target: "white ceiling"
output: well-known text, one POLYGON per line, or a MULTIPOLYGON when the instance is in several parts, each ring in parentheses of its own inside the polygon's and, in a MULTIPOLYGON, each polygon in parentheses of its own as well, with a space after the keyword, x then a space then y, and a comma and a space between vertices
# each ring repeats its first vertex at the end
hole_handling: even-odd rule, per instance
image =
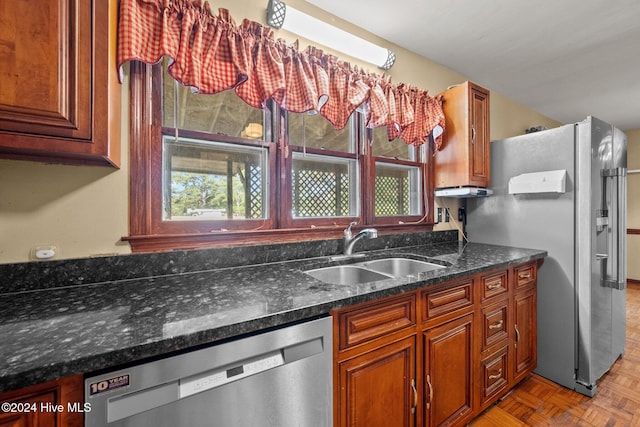
POLYGON ((307 0, 308 2, 396 44, 430 59, 464 75, 475 82, 500 93, 562 123, 580 122, 589 114, 609 122, 624 130, 640 129, 640 0, 327 0, 307 0))

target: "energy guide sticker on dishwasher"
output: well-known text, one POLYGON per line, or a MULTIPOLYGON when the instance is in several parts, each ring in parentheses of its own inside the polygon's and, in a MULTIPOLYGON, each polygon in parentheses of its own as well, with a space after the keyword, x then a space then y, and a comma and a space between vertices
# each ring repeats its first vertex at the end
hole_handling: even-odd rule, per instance
POLYGON ((95 382, 90 383, 89 388, 90 392, 90 396, 94 396, 99 394, 108 392, 130 386, 130 375, 128 374, 121 375, 95 382))

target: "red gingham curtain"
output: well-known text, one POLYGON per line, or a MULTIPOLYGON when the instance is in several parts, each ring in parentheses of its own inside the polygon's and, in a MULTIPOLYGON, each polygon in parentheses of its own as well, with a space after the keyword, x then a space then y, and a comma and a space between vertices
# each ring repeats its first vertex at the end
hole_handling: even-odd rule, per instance
MULTIPOLYGON (((217 16, 212 13, 209 3, 198 0, 121 0, 118 33, 118 69, 127 61, 136 60, 151 64, 158 63, 164 56, 172 60, 167 72, 176 80, 200 93, 213 94, 232 89, 248 104, 257 108, 263 108, 270 98, 286 110, 299 113, 310 111, 317 111, 338 129, 343 128, 357 107, 365 102, 368 128, 387 126, 389 140, 400 137, 407 143, 419 145, 425 142, 436 125, 445 126, 441 98, 432 97, 424 90, 402 84, 394 85, 388 77, 366 72, 312 47, 302 51, 280 39, 275 39, 272 29, 246 19, 238 26, 226 9, 219 9, 217 16)), ((440 148, 441 141, 438 137, 435 148, 440 148)))

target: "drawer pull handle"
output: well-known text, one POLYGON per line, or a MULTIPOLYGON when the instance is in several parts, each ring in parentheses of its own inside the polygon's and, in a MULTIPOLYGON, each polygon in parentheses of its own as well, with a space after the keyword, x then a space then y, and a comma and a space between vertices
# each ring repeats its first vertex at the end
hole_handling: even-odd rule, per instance
POLYGON ((411 413, 414 414, 416 410, 418 402, 418 396, 415 381, 415 379, 412 379, 411 382, 411 387, 413 392, 414 400, 413 405, 411 409, 411 413))
POLYGON ((487 284, 486 288, 489 290, 497 289, 502 287, 502 283, 501 281, 490 284, 487 284))
POLYGON ((519 273, 519 279, 530 279, 532 277, 531 272, 528 272, 524 273, 519 273))
POLYGON ((502 377, 502 368, 500 368, 497 372, 497 373, 493 375, 489 375, 488 378, 489 380, 493 380, 498 379, 502 377))
POLYGON ((505 321, 501 320, 497 322, 488 326, 489 329, 501 329, 505 321))
POLYGON ((428 374, 426 377, 426 381, 428 386, 429 392, 429 398, 427 402, 426 403, 426 408, 429 409, 433 398, 433 388, 430 380, 430 376, 428 374))

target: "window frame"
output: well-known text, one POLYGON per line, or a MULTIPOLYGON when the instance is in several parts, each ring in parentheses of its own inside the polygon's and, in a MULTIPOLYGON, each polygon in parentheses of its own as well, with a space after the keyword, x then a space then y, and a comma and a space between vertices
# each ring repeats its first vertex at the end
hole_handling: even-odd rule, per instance
MULTIPOLYGON (((287 121, 288 112, 280 110, 280 116, 281 123, 279 137, 283 144, 282 146, 287 147, 283 151, 283 163, 284 167, 280 187, 284 195, 280 199, 282 206, 280 214, 281 222, 281 227, 294 229, 301 228, 314 228, 320 226, 336 226, 336 224, 348 224, 354 221, 358 221, 362 213, 362 205, 360 202, 360 211, 358 216, 325 217, 317 217, 309 218, 301 217, 295 218, 292 213, 293 209, 292 176, 293 160, 293 153, 302 153, 304 147, 290 144, 287 128, 288 120, 287 121)), ((304 148, 305 153, 331 157, 338 157, 344 159, 359 161, 358 149, 358 145, 359 134, 357 130, 357 125, 352 124, 350 120, 348 125, 353 127, 355 143, 354 152, 350 153, 309 147, 304 148)), ((362 199, 362 181, 363 177, 362 172, 363 167, 359 167, 357 172, 359 181, 357 198, 362 199)))
MULTIPOLYGON (((220 135, 213 136, 204 132, 180 130, 179 135, 184 137, 267 147, 269 188, 267 192, 269 199, 268 219, 229 220, 163 221, 162 135, 175 135, 175 129, 162 127, 162 83, 162 65, 150 65, 131 60, 129 69, 130 97, 130 194, 129 235, 121 238, 130 243, 133 252, 148 252, 236 245, 259 244, 340 238, 344 229, 351 221, 359 221, 356 229, 367 226, 375 226, 383 233, 433 230, 434 169, 431 162, 422 163, 422 209, 425 215, 394 217, 375 217, 373 197, 366 197, 367 186, 364 182, 375 182, 375 159, 371 154, 370 144, 372 132, 364 127, 364 115, 358 113, 355 126, 356 147, 352 157, 360 161, 359 178, 360 213, 357 217, 292 218, 291 175, 292 151, 300 151, 299 147, 289 146, 286 112, 276 108, 265 111, 265 124, 270 123, 273 135, 265 134, 265 140, 255 141, 220 135), (363 146, 356 141, 363 141, 363 146)), ((345 153, 322 150, 307 147, 305 152, 345 157, 345 153)), ((384 162, 404 164, 408 162, 381 157, 384 162)), ((431 159, 433 144, 429 143, 426 152, 427 160, 431 159)))

